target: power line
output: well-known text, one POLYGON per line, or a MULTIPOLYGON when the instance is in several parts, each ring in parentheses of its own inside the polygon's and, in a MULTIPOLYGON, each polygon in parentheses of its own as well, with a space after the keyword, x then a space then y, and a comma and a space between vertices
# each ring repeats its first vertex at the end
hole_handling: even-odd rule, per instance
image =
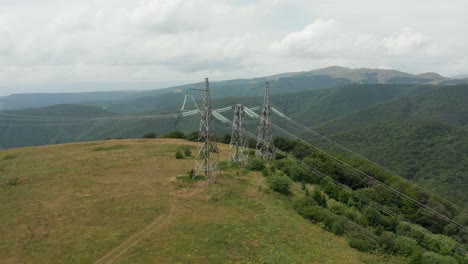
POLYGON ((468 228, 464 226, 456 221, 438 212, 424 204, 412 198, 405 194, 400 192, 392 187, 387 185, 371 176, 355 168, 347 163, 316 147, 287 131, 276 125, 272 124, 272 126, 280 131, 285 134, 298 140, 310 148, 315 150, 323 154, 337 162, 362 175, 365 177, 374 181, 387 190, 404 198, 410 201, 414 204, 432 213, 442 219, 452 223, 465 230, 468 231, 468 228))
MULTIPOLYGON (((464 256, 467 254, 465 249, 457 245, 452 245, 440 239, 436 235, 424 228, 411 222, 411 221, 387 208, 383 206, 369 198, 365 196, 355 192, 349 187, 343 184, 336 180, 301 161, 289 154, 284 152, 273 146, 272 145, 272 150, 289 159, 297 164, 304 169, 309 171, 327 181, 337 187, 345 191, 355 197, 365 202, 371 206, 388 215, 395 217, 396 219, 409 225, 413 228, 422 233, 452 249, 464 256)), ((251 139, 255 139, 255 136, 246 131, 246 136, 250 137, 251 139)))
POLYGON ((272 111, 276 113, 281 117, 290 122, 309 132, 310 132, 319 137, 356 156, 364 160, 393 175, 417 188, 426 192, 444 202, 450 205, 454 208, 468 215, 468 210, 465 209, 430 191, 410 181, 403 177, 402 177, 386 168, 370 160, 356 152, 334 141, 314 130, 298 122, 283 114, 276 109, 272 107, 272 111))

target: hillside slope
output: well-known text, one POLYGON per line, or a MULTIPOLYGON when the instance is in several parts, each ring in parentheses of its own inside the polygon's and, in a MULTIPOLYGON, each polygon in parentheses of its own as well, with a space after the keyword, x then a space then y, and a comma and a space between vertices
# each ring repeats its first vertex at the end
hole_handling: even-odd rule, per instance
MULTIPOLYGON (((337 237, 304 219, 288 207, 285 200, 265 190, 264 178, 258 174, 238 175, 225 173, 216 184, 207 186, 205 181, 192 181, 187 179, 186 171, 193 167, 193 159, 175 160, 174 153, 181 148, 194 148, 194 144, 186 141, 167 139, 152 140, 129 140, 96 142, 28 148, 0 151, 0 231, 2 235, 0 242, 0 257, 3 263, 119 263, 217 263, 221 262, 280 263, 398 263, 402 260, 393 257, 364 254, 350 248, 344 238, 337 237)), ((226 157, 226 146, 221 146, 221 156, 226 157)))
MULTIPOLYGON (((468 86, 462 85, 437 88, 413 97, 395 99, 339 117, 318 127, 319 131, 345 146, 392 170, 402 176, 463 204, 468 205, 466 169, 468 165, 468 133, 466 129, 468 121, 468 86)), ((324 143, 316 141, 318 145, 324 143)), ((323 144, 325 148, 331 146, 323 144)))
MULTIPOLYGON (((112 138, 131 138, 140 137, 145 133, 153 131, 160 135, 173 130, 180 130, 186 132, 198 130, 197 116, 176 119, 171 116, 160 117, 161 111, 168 113, 179 113, 184 97, 182 93, 171 93, 107 105, 105 110, 99 107, 68 105, 62 105, 43 108, 17 110, 0 112, 0 148, 7 148, 61 143, 112 138), (124 115, 125 112, 140 112, 124 115), (110 111, 122 113, 112 115, 110 111), (81 116, 89 119, 75 119, 81 116), (30 132, 35 130, 34 137, 30 132)), ((317 125, 357 110, 366 108, 390 99, 421 94, 434 87, 433 86, 405 85, 349 85, 340 87, 318 91, 272 95, 271 99, 274 106, 299 121, 307 125, 317 125)), ((261 105, 264 97, 228 97, 213 100, 213 108, 220 108, 241 103, 251 107, 261 105)), ((196 109, 189 97, 185 109, 196 109)), ((232 111, 223 113, 226 117, 231 118, 232 111)))

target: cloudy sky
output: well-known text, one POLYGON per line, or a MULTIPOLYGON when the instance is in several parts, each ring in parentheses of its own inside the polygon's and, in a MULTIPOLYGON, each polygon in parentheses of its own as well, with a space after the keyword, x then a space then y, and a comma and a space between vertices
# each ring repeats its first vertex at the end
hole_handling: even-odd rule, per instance
POLYGON ((335 65, 357 68, 392 68, 412 73, 435 72, 448 76, 468 73, 468 1, 464 0, 281 0, 252 1, 246 0, 163 0, 0 0, 0 95, 23 92, 67 92, 97 90, 162 88, 166 86, 198 81, 205 77, 215 80, 252 77, 286 72, 308 70, 335 65))

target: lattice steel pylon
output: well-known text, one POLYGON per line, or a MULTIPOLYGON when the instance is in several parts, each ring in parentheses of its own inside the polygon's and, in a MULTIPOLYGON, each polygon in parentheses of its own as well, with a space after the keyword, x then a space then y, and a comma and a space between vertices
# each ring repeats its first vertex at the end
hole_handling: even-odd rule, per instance
POLYGON ((200 175, 203 175, 210 183, 214 181, 213 172, 218 169, 219 156, 216 142, 214 139, 214 130, 213 126, 211 102, 209 84, 208 78, 205 78, 205 89, 197 89, 204 92, 203 104, 200 110, 201 114, 198 141, 198 147, 195 159, 195 166, 192 177, 195 178, 200 175))
POLYGON ((245 133, 245 129, 244 118, 245 115, 244 106, 238 103, 235 107, 233 120, 232 125, 232 129, 230 145, 229 149, 230 149, 228 164, 230 166, 235 163, 241 168, 244 168, 248 159, 248 153, 246 153, 246 145, 247 141, 245 133))
POLYGON ((271 143, 272 132, 271 134, 270 112, 271 108, 270 103, 270 98, 269 81, 266 82, 264 100, 262 108, 260 115, 260 123, 258 129, 256 148, 256 156, 268 161, 272 158, 271 143))

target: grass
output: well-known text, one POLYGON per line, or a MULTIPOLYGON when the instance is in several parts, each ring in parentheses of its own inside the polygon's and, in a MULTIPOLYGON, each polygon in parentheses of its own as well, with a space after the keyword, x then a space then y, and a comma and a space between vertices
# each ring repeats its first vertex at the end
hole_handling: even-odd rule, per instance
MULTIPOLYGON (((361 253, 349 247, 343 237, 337 237, 297 215, 290 206, 292 198, 282 196, 270 191, 260 173, 247 174, 232 170, 217 178, 217 183, 209 185, 202 179, 191 181, 186 173, 193 167, 193 159, 176 160, 174 154, 176 150, 196 146, 190 142, 172 139, 126 140, 61 145, 7 150, 8 155, 16 155, 15 159, 1 160, 0 189, 0 257, 2 263, 115 263, 387 263, 402 262, 398 259, 361 253), (7 185, 8 179, 28 179, 17 185, 7 185), (91 145, 93 150, 99 148, 106 151, 89 151, 91 145)), ((226 158, 227 147, 221 146, 221 158, 226 158)), ((7 151, 0 151, 1 158, 7 151)))

